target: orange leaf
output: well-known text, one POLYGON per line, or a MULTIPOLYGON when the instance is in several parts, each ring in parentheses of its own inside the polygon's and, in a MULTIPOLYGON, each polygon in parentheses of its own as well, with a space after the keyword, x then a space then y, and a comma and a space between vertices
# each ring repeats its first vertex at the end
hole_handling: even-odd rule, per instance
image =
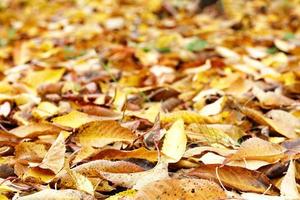
POLYGON ((136 200, 143 200, 162 199, 166 200, 181 199, 188 199, 207 200, 226 199, 226 195, 224 191, 218 185, 213 182, 207 180, 201 179, 183 178, 185 179, 166 179, 158 181, 148 184, 139 190, 135 197, 136 200))
POLYGON ((270 181, 265 175, 259 172, 254 171, 239 167, 228 166, 224 166, 216 164, 212 164, 210 165, 201 165, 197 168, 190 172, 189 171, 189 175, 193 175, 202 178, 206 179, 213 180, 217 183, 222 183, 224 186, 242 191, 251 192, 264 193, 274 195, 278 195, 279 191, 270 181))
POLYGON ((85 146, 102 147, 109 144, 114 142, 118 142, 122 141, 123 142, 132 143, 136 137, 135 134, 128 129, 123 127, 118 123, 117 122, 108 120, 109 121, 98 121, 90 122, 85 124, 80 127, 76 136, 75 135, 75 140, 79 146, 80 145, 85 146))

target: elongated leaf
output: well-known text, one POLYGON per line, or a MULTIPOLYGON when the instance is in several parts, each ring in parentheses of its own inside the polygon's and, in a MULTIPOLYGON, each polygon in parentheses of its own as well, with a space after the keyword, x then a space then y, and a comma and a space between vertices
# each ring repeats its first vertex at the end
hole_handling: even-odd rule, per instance
POLYGON ((55 173, 56 174, 63 168, 65 159, 65 154, 66 148, 64 142, 65 139, 63 133, 60 133, 56 140, 52 145, 46 154, 42 162, 39 166, 41 168, 45 169, 49 169, 55 173))
POLYGON ((135 134, 128 129, 123 127, 118 123, 114 121, 96 121, 85 124, 80 127, 77 134, 74 138, 78 145, 86 146, 101 147, 114 142, 125 142, 130 143, 134 141, 136 137, 135 134))
POLYGON ((187 139, 184 128, 184 124, 183 120, 177 120, 170 128, 167 132, 164 141, 163 146, 161 151, 168 157, 167 159, 169 163, 174 163, 179 161, 183 155, 186 149, 187 141, 187 139))
POLYGON ((164 200, 183 199, 211 200, 222 199, 226 199, 226 195, 224 191, 218 185, 213 182, 207 180, 201 179, 183 178, 185 179, 166 179, 154 182, 146 185, 138 191, 135 197, 136 200, 150 200, 159 198, 164 200))
POLYGON ((92 197, 94 196, 88 195, 86 193, 75 190, 68 189, 64 190, 45 189, 39 192, 37 192, 33 194, 17 198, 17 200, 82 200, 82 199, 87 200, 91 200, 95 199, 92 197))
POLYGON ((261 173, 243 168, 239 167, 226 166, 211 164, 213 165, 201 165, 197 168, 188 173, 190 175, 199 176, 197 177, 206 179, 213 180, 217 183, 221 182, 224 186, 242 191, 264 193, 274 195, 278 195, 279 191, 270 181, 266 176, 261 173))
POLYGON ((280 146, 281 145, 271 143, 266 141, 259 138, 250 138, 241 145, 237 152, 232 155, 228 157, 228 160, 255 160, 259 160, 271 162, 275 162, 284 157, 284 153, 285 149, 280 146))

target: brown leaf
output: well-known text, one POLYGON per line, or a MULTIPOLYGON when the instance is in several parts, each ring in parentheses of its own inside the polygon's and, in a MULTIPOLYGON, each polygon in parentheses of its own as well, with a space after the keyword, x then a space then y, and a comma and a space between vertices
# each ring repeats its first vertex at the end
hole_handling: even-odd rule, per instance
POLYGON ((125 151, 114 149, 106 149, 102 150, 94 156, 91 157, 92 160, 96 160, 101 159, 107 160, 124 159, 135 158, 140 159, 144 159, 153 162, 157 161, 158 157, 158 153, 155 151, 150 151, 143 147, 141 147, 141 148, 130 151, 125 151))
MULTIPOLYGON (((71 171, 81 174, 89 178, 92 177, 96 177, 101 178, 102 176, 102 172, 123 173, 127 173, 140 172, 145 170, 139 166, 129 162, 123 161, 113 161, 101 160, 97 160, 95 161, 91 161, 87 163, 83 164, 71 169, 71 171)), ((61 184, 64 185, 70 185, 70 182, 73 183, 72 179, 69 174, 65 171, 60 173, 57 177, 57 179, 61 179, 61 184)))
POLYGON ((262 113, 256 110, 249 108, 245 107, 241 108, 241 109, 244 114, 256 122, 262 125, 268 126, 273 130, 284 136, 288 138, 297 138, 298 136, 294 131, 290 132, 289 133, 290 129, 289 125, 283 124, 279 124, 278 122, 279 120, 276 121, 264 116, 262 113))
POLYGON ((228 161, 237 160, 259 160, 271 162, 275 162, 284 157, 284 153, 285 149, 280 146, 281 145, 271 143, 256 137, 249 139, 242 143, 240 147, 237 152, 227 158, 228 161))
POLYGON ((33 162, 37 162, 37 163, 42 161, 47 152, 45 145, 32 142, 22 142, 15 147, 15 156, 18 162, 19 161, 23 160, 21 161, 33 162))
POLYGON ((42 162, 39 166, 41 168, 45 169, 49 169, 55 173, 56 174, 63 168, 65 159, 65 154, 66 148, 64 142, 65 140, 64 135, 65 134, 61 133, 59 135, 46 154, 42 162))
POLYGON ((156 181, 152 183, 146 185, 138 191, 135 197, 136 200, 150 200, 159 198, 164 200, 183 199, 211 200, 222 199, 226 199, 226 195, 224 191, 218 185, 213 182, 207 180, 201 179, 183 178, 185 179, 167 179, 156 181))
POLYGON ((104 172, 100 174, 105 178, 105 179, 110 181, 119 186, 136 189, 139 189, 149 183, 159 180, 164 179, 169 177, 168 170, 168 164, 164 162, 159 162, 155 167, 147 171, 132 173, 116 173, 104 172))
POLYGON ((41 191, 33 194, 17 198, 17 200, 64 200, 68 199, 77 200, 91 200, 95 199, 92 197, 94 196, 88 195, 86 193, 75 190, 68 189, 64 190, 45 189, 41 191))
POLYGON ((33 124, 22 126, 20 126, 14 129, 10 130, 10 133, 20 138, 31 137, 36 137, 41 135, 58 134, 61 130, 60 128, 52 124, 48 123, 33 123, 33 124))
POLYGON ((99 147, 103 147, 108 144, 115 142, 123 142, 132 143, 135 139, 136 137, 134 133, 132 133, 129 129, 122 127, 118 122, 107 120, 109 121, 96 121, 85 124, 81 126, 78 130, 78 132, 75 137, 75 140, 78 145, 87 146, 99 147))
POLYGON ((206 179, 213 180, 217 183, 222 183, 226 187, 236 189, 241 191, 250 192, 264 193, 274 195, 278 195, 279 191, 270 181, 265 175, 259 172, 254 171, 239 167, 228 166, 224 165, 225 166, 213 164, 211 165, 201 165, 187 174, 192 175, 202 178, 206 179))

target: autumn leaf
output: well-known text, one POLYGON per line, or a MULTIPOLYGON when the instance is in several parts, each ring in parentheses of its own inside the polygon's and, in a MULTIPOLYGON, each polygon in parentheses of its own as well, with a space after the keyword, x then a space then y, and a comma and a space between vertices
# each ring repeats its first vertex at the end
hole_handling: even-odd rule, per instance
POLYGON ((157 165, 153 168, 147 171, 142 172, 130 173, 117 173, 105 172, 101 173, 101 174, 104 178, 117 185, 124 187, 136 189, 140 189, 141 188, 149 183, 159 180, 164 179, 169 177, 168 170, 167 171, 168 164, 163 161, 157 163, 157 165))
POLYGON ((85 146, 102 147, 106 145, 110 144, 114 142, 123 142, 132 143, 136 137, 134 133, 133 133, 128 129, 121 126, 117 122, 113 121, 96 121, 88 123, 87 123, 79 127, 78 131, 74 139, 80 145, 85 146))
POLYGON ((290 161, 289 167, 286 174, 283 179, 281 183, 280 189, 281 195, 282 197, 290 199, 299 199, 300 197, 299 190, 298 192, 295 176, 296 171, 295 170, 295 165, 293 161, 290 161))
POLYGON ((258 172, 245 169, 246 168, 237 167, 217 165, 200 165, 199 167, 189 172, 189 175, 193 175, 202 178, 213 180, 217 183, 222 184, 227 187, 237 189, 242 191, 253 192, 264 193, 274 195, 278 195, 279 191, 271 182, 266 176, 258 172))
POLYGON ((284 153, 285 149, 280 146, 281 145, 271 143, 266 141, 259 138, 251 138, 242 143, 242 144, 236 153, 228 157, 228 161, 237 160, 259 160, 271 162, 275 162, 284 157, 284 153))
POLYGON ((178 120, 176 121, 175 121, 167 132, 165 136, 165 137, 161 152, 165 155, 168 162, 173 163, 177 162, 180 160, 184 153, 186 149, 187 139, 184 128, 184 124, 183 120, 178 120))
POLYGON ((57 138, 48 151, 43 159, 41 165, 40 163, 39 167, 45 169, 49 169, 55 173, 56 174, 63 168, 65 160, 65 151, 66 151, 64 134, 62 133, 60 133, 57 138))
POLYGON ((91 200, 95 199, 90 195, 87 195, 86 193, 75 190, 68 189, 64 190, 45 189, 43 190, 30 195, 19 197, 16 199, 21 200, 33 200, 31 199, 40 200, 44 200, 45 198, 49 200, 63 200, 67 199, 72 200, 78 200, 82 199, 91 200))
POLYGON ((139 190, 134 198, 138 200, 141 199, 154 199, 158 197, 164 199, 169 200, 178 198, 185 199, 190 199, 195 198, 201 200, 208 200, 221 199, 226 198, 226 194, 218 185, 213 182, 207 180, 201 179, 184 178, 182 179, 166 179, 154 182, 147 185, 139 190))

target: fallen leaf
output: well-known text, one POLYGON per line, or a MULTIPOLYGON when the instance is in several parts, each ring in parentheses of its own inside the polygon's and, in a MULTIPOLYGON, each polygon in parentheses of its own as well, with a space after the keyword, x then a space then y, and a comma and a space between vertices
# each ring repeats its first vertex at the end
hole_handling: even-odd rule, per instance
POLYGON ((83 200, 81 199, 88 200, 93 200, 94 198, 93 196, 89 195, 86 194, 86 193, 75 190, 68 189, 64 190, 45 189, 43 190, 26 196, 18 197, 17 200, 60 200, 83 200))
POLYGON ((45 169, 49 169, 55 173, 56 174, 63 168, 65 160, 65 151, 66 151, 64 134, 62 133, 60 133, 57 138, 48 151, 43 159, 42 163, 38 166, 41 168, 45 169))
POLYGON ((135 196, 135 200, 143 200, 141 199, 147 200, 156 199, 158 198, 167 200, 180 199, 188 199, 207 200, 226 199, 226 195, 224 191, 218 185, 213 182, 207 180, 201 179, 194 179, 190 178, 176 179, 165 179, 153 182, 146 185, 139 190, 135 196))
POLYGON ((158 153, 155 151, 150 151, 143 147, 141 147, 141 148, 130 151, 123 151, 115 149, 106 149, 102 150, 95 155, 90 158, 93 160, 103 159, 106 160, 114 160, 119 159, 117 160, 124 159, 131 159, 129 158, 143 159, 147 160, 151 162, 154 162, 158 160, 158 153))
POLYGON ((239 167, 235 167, 223 165, 218 165, 212 164, 214 165, 201 165, 197 168, 188 173, 190 175, 197 176, 197 177, 206 179, 213 180, 217 183, 223 184, 226 187, 236 189, 241 191, 263 193, 273 195, 278 195, 279 191, 271 182, 266 176, 259 172, 253 171, 243 168, 239 167))
POLYGON ((167 132, 164 140, 161 152, 166 156, 168 157, 166 158, 169 163, 174 163, 179 161, 183 155, 186 149, 187 141, 187 139, 184 128, 184 124, 183 120, 179 120, 175 121, 167 132))
POLYGON ((135 134, 128 129, 121 126, 118 122, 112 121, 95 121, 84 124, 80 127, 79 128, 77 133, 74 139, 79 144, 77 145, 99 147, 97 148, 103 147, 114 142, 121 142, 132 143, 135 139, 136 138, 135 134))
POLYGON ((37 89, 41 84, 50 83, 54 83, 58 82, 61 78, 65 71, 65 69, 43 69, 45 70, 37 71, 32 71, 27 74, 22 80, 22 81, 32 88, 37 89))
POLYGON ((297 185, 295 177, 296 172, 295 169, 295 165, 293 161, 290 161, 289 167, 286 174, 283 179, 281 183, 280 190, 281 196, 287 199, 300 199, 300 195, 298 189, 297 190, 297 185))
POLYGON ((96 119, 92 117, 87 114, 74 110, 69 113, 65 115, 54 118, 51 120, 56 124, 58 124, 64 126, 73 128, 77 128, 84 124, 89 123, 87 122, 95 121, 96 119))
POLYGON ((58 134, 61 130, 60 128, 52 124, 48 123, 31 123, 33 124, 22 126, 20 126, 9 131, 11 133, 16 136, 20 138, 32 137, 36 137, 42 135, 54 134, 58 134))
POLYGON ((258 123, 262 125, 268 126, 273 130, 284 136, 288 138, 297 138, 298 136, 294 131, 292 132, 288 132, 286 131, 290 131, 291 128, 290 127, 286 127, 286 125, 283 125, 276 123, 280 120, 275 121, 269 118, 264 116, 263 114, 256 110, 249 108, 243 107, 241 109, 244 114, 258 123))
POLYGON ((284 155, 285 149, 281 147, 281 146, 277 144, 273 144, 269 142, 256 137, 249 139, 242 143, 240 147, 237 151, 237 152, 227 158, 227 161, 240 160, 260 160, 270 162, 275 162, 284 157, 284 155))
POLYGON ((79 190, 87 193, 91 195, 95 194, 94 193, 94 188, 92 184, 89 180, 89 179, 79 173, 78 173, 74 171, 69 170, 68 172, 69 174, 72 178, 75 184, 75 188, 79 190))
POLYGON ((147 171, 132 173, 120 173, 106 172, 102 172, 101 174, 105 179, 110 181, 119 186, 136 189, 140 189, 141 188, 149 183, 159 180, 164 179, 169 177, 168 170, 168 164, 163 161, 157 163, 157 165, 153 168, 147 171))

